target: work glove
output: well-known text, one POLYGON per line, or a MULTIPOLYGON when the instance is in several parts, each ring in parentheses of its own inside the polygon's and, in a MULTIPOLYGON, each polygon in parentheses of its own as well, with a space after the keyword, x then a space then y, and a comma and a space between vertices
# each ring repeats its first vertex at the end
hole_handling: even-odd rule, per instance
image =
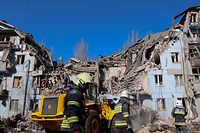
POLYGON ((81 131, 80 130, 76 130, 75 133, 81 133, 81 131))

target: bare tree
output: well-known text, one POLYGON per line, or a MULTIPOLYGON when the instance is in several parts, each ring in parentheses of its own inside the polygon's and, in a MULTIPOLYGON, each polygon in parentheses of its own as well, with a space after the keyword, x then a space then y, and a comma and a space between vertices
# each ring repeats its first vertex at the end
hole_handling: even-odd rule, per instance
POLYGON ((82 37, 80 41, 78 41, 78 42, 75 46, 74 52, 73 55, 74 53, 74 58, 76 58, 82 61, 86 61, 88 58, 88 46, 82 37))
POLYGON ((129 34, 128 37, 124 44, 123 45, 123 50, 124 50, 131 46, 132 45, 134 45, 139 39, 139 33, 134 31, 132 31, 130 36, 129 34))

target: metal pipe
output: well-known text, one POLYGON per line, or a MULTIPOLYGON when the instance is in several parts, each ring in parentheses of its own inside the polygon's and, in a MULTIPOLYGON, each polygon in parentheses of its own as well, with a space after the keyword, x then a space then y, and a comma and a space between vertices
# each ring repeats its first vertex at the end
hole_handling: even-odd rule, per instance
POLYGON ((28 60, 24 63, 25 65, 25 67, 27 67, 26 75, 26 79, 25 90, 24 98, 23 111, 23 115, 25 115, 26 104, 26 100, 28 87, 29 74, 30 64, 30 60, 28 60), (25 63, 28 61, 28 64, 25 63), (29 66, 26 66, 27 65, 29 66))

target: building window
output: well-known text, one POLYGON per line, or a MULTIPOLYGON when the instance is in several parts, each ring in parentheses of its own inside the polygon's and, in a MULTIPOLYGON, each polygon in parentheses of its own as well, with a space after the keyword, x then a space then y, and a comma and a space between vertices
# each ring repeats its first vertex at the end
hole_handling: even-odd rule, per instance
POLYGON ((197 13, 196 12, 192 12, 191 14, 190 21, 192 23, 197 23, 197 13))
POLYGON ((25 60, 25 55, 17 55, 16 64, 23 64, 25 60))
POLYGON ((22 76, 17 76, 19 77, 14 77, 13 86, 13 88, 19 88, 17 87, 21 86, 22 82, 22 76))
POLYGON ((194 81, 200 81, 200 68, 194 68, 192 69, 193 77, 194 81))
POLYGON ((163 85, 163 80, 162 75, 155 75, 155 84, 158 86, 163 85))
POLYGON ((157 102, 158 111, 165 110, 166 108, 165 103, 165 99, 163 98, 159 98, 158 97, 157 102))
POLYGON ((183 85, 183 75, 175 75, 175 79, 176 85, 183 85))
POLYGON ((171 58, 173 63, 175 63, 180 62, 179 57, 179 53, 177 52, 173 52, 175 53, 171 53, 171 58))
POLYGON ((10 102, 10 111, 18 111, 18 107, 19 101, 18 99, 12 99, 10 102))
POLYGON ((189 51, 190 57, 197 57, 199 55, 197 49, 198 48, 190 48, 189 51))
POLYGON ((2 37, 1 35, 0 40, 1 41, 9 41, 10 39, 10 37, 2 37))

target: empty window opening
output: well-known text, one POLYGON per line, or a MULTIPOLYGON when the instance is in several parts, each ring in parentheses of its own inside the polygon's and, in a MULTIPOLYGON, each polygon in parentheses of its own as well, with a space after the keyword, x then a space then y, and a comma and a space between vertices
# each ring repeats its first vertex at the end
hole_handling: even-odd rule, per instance
POLYGON ((179 53, 177 52, 173 52, 175 53, 171 53, 171 58, 173 63, 181 62, 179 60, 179 53))
POLYGON ((17 87, 21 86, 22 82, 22 77, 20 76, 16 77, 14 77, 13 84, 13 88, 19 88, 17 87))
POLYGON ((200 68, 193 68, 192 70, 193 80, 196 81, 200 81, 200 68))
POLYGON ((183 85, 183 75, 175 75, 175 84, 178 85, 183 85))
POLYGON ((1 77, 0 75, 0 93, 4 90, 6 90, 7 81, 6 83, 7 80, 6 77, 1 76, 3 77, 1 77))
POLYGON ((12 99, 10 102, 10 111, 18 111, 18 107, 19 101, 18 99, 12 99))
POLYGON ((155 75, 155 84, 158 86, 163 85, 163 80, 162 75, 155 75))
POLYGON ((25 60, 25 55, 17 55, 16 64, 23 64, 25 60))
POLYGON ((145 56, 147 60, 149 60, 155 47, 156 46, 152 46, 146 50, 145 56))
POLYGON ((1 41, 9 41, 10 39, 10 37, 2 37, 1 35, 0 40, 1 41))
POLYGON ((164 98, 158 98, 157 101, 157 107, 159 111, 165 110, 166 109, 165 100, 164 98))
POLYGON ((192 12, 191 14, 190 21, 192 23, 197 23, 197 13, 196 12, 192 12))
POLYGON ((198 52, 197 48, 190 48, 189 51, 190 57, 197 57, 199 55, 198 52))

